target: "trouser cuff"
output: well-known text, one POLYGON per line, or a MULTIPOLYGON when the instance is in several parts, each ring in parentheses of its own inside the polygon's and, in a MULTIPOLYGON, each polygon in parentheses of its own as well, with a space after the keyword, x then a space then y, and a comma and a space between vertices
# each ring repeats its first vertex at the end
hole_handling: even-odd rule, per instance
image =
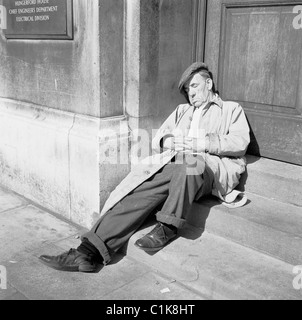
POLYGON ((164 214, 160 212, 156 214, 157 221, 170 225, 172 225, 179 229, 181 229, 185 226, 186 222, 186 220, 178 218, 172 215, 170 215, 164 214))
POLYGON ((85 239, 86 239, 97 248, 97 249, 103 258, 103 262, 105 266, 109 264, 111 260, 111 256, 104 242, 94 233, 86 233, 80 238, 85 239))

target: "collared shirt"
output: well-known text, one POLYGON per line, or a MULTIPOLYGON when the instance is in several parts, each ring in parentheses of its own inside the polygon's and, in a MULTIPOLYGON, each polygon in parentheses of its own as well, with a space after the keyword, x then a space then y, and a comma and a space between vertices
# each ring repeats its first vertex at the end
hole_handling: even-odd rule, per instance
POLYGON ((204 107, 196 108, 194 112, 193 117, 191 124, 190 130, 188 134, 188 137, 193 138, 200 138, 198 139, 204 138, 205 134, 204 130, 200 130, 200 125, 199 127, 200 120, 205 111, 208 107, 206 104, 204 107))
POLYGON ((212 108, 213 108, 213 105, 218 106, 221 110, 223 103, 221 99, 218 95, 215 95, 211 101, 207 104, 202 107, 198 108, 197 107, 194 111, 190 129, 188 136, 192 138, 202 139, 206 139, 205 140, 206 149, 208 149, 208 145, 209 143, 207 138, 206 137, 207 134, 209 129, 208 126, 213 121, 209 121, 208 117, 212 117, 211 111, 209 115, 208 111, 212 108))

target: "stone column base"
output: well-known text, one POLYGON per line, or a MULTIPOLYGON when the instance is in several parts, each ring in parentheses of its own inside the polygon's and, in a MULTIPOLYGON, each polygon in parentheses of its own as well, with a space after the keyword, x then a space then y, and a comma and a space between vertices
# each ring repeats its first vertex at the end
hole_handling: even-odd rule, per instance
POLYGON ((128 172, 129 143, 128 125, 125 117, 102 119, 80 115, 7 99, 0 98, 0 185, 10 189, 47 209, 61 215, 65 218, 89 229, 98 219, 98 215, 109 194, 128 172))

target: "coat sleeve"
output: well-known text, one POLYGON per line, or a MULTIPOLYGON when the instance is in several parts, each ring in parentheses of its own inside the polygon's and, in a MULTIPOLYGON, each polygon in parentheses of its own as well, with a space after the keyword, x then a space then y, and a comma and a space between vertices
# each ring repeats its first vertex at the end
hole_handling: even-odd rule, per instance
POLYGON ((236 157, 240 157, 244 156, 247 150, 248 146, 250 142, 250 131, 246 116, 242 107, 237 103, 232 113, 230 124, 229 128, 228 133, 224 135, 220 134, 214 134, 212 133, 208 135, 208 149, 209 153, 214 155, 236 157))
POLYGON ((178 111, 178 107, 167 119, 162 125, 160 128, 152 141, 152 150, 156 152, 157 153, 162 153, 163 151, 163 142, 165 138, 172 137, 173 135, 173 130, 175 129, 177 118, 178 111))

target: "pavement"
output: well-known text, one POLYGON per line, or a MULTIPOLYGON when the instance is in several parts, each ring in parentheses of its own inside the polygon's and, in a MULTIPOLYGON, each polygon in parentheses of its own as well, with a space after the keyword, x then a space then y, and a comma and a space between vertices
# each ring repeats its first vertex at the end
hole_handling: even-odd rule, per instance
POLYGON ((57 255, 76 247, 80 244, 79 236, 87 230, 69 222, 9 190, 0 186, 0 237, 1 241, 0 254, 0 300, 104 300, 119 301, 126 300, 185 300, 192 301, 205 300, 204 296, 197 290, 173 279, 168 274, 135 259, 135 255, 127 256, 122 253, 118 254, 111 264, 101 269, 99 273, 93 274, 74 273, 60 272, 49 268, 39 262, 38 257, 43 254, 57 255))

